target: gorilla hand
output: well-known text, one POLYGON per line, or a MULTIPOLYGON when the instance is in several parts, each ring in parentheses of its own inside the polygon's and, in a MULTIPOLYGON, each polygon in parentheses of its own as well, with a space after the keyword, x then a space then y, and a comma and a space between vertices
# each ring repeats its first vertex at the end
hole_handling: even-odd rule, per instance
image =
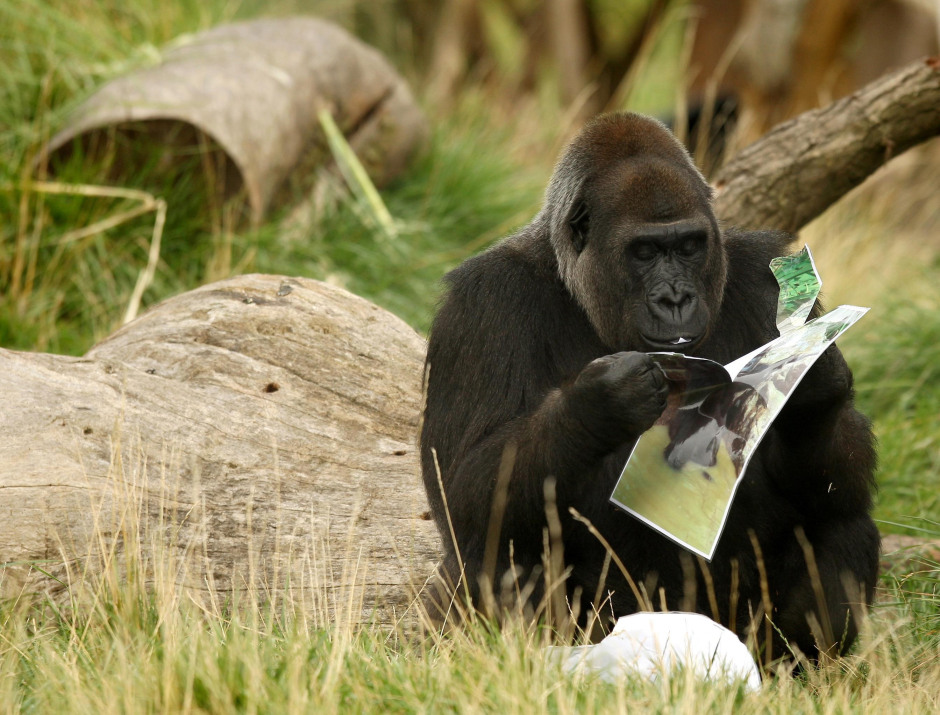
POLYGON ((620 352, 593 360, 580 372, 571 390, 578 416, 585 429, 613 447, 634 438, 651 427, 665 408, 668 386, 664 373, 647 354, 638 352, 620 352))

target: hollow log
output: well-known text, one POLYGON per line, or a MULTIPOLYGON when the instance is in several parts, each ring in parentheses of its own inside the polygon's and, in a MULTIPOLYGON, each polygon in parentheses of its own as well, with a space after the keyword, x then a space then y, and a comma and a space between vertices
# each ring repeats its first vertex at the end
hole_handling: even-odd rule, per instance
POLYGON ((117 165, 133 161, 133 145, 149 139, 167 150, 163 162, 190 156, 194 147, 207 152, 206 144, 221 147, 225 164, 217 171, 216 181, 225 184, 223 194, 233 194, 244 188, 255 222, 260 221, 291 180, 303 181, 324 159, 326 147, 318 121, 318 111, 327 109, 371 174, 372 181, 380 186, 399 175, 428 134, 427 123, 406 82, 381 54, 334 24, 313 17, 264 18, 219 26, 180 41, 164 52, 159 64, 134 70, 105 84, 78 106, 61 131, 50 140, 46 153, 68 152, 76 139, 85 142, 85 154, 95 154, 95 146, 112 144, 117 165), (126 135, 126 141, 108 142, 113 134, 126 135))

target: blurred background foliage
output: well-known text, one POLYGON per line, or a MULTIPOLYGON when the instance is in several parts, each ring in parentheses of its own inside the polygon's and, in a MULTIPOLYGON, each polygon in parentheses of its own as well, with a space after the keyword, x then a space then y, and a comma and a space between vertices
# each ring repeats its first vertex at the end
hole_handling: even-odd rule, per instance
MULTIPOLYGON (((143 298, 144 306, 203 283, 248 271, 303 275, 337 283, 392 310, 423 332, 427 329, 444 272, 524 223, 536 212, 556 154, 581 123, 597 112, 630 108, 670 121, 708 175, 736 150, 798 112, 828 103, 883 73, 937 49, 936 4, 926 0, 270 0, 0 0, 0 347, 79 354, 119 326, 154 241, 156 198, 168 207, 156 273, 143 298), (206 160, 197 153, 168 167, 146 146, 135 147, 135 168, 116 178, 106 156, 91 162, 77 151, 55 168, 56 187, 42 184, 42 146, 83 99, 110 78, 159 62, 163 50, 189 34, 232 20, 308 13, 335 21, 383 52, 409 81, 432 123, 432 140, 405 175, 381 192, 397 228, 393 243, 383 239, 357 198, 336 185, 327 197, 296 196, 261 226, 249 226, 243 197, 216 201, 206 160), (105 189, 107 185, 135 189, 139 195, 105 189)), ((875 307, 842 345, 858 375, 859 401, 876 422, 882 453, 879 512, 888 530, 940 532, 940 291, 936 277, 940 262, 940 149, 935 141, 898 158, 801 233, 816 253, 829 303, 852 302, 875 307)))

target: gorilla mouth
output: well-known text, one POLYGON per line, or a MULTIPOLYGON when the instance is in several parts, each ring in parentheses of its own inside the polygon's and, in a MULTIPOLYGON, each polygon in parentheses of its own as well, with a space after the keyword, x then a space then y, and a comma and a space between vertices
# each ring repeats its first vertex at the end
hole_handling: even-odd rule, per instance
POLYGON ((670 351, 683 352, 691 349, 697 345, 701 336, 697 335, 690 336, 682 335, 676 337, 666 338, 652 338, 644 335, 643 338, 646 343, 655 350, 662 351, 670 351))

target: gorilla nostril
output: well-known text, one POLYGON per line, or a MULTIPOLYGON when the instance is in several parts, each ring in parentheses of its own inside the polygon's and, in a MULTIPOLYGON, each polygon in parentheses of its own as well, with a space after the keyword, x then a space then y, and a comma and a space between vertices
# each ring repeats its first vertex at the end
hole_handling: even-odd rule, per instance
POLYGON ((651 292, 650 297, 651 304, 671 312, 675 310, 681 311, 689 307, 695 297, 691 290, 683 289, 678 289, 668 286, 655 291, 651 292))

